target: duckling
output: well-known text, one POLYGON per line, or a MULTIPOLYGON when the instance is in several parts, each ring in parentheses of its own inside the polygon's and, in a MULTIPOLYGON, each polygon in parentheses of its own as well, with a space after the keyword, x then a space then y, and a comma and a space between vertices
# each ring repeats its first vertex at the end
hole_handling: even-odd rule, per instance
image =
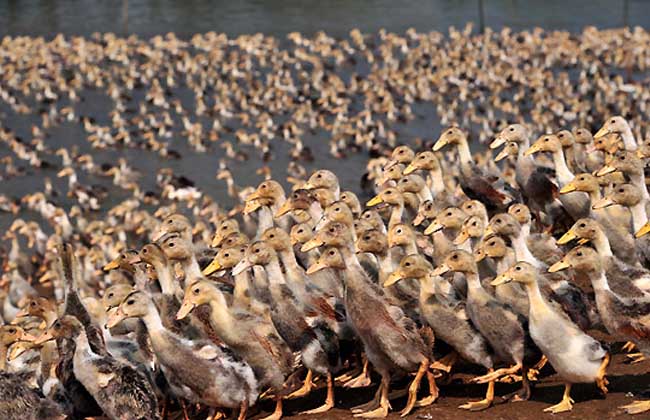
MULTIPOLYGON (((259 238, 264 231, 274 225, 274 217, 286 200, 285 192, 281 185, 277 182, 273 180, 267 180, 258 185, 257 189, 246 198, 247 203, 254 200, 265 199, 269 202, 262 207, 269 206, 269 211, 263 210, 259 213, 258 230, 256 238, 259 238)), ((288 230, 290 227, 289 223, 290 219, 285 216, 276 217, 276 221, 283 229, 288 230)))
POLYGON ((466 306, 467 313, 474 325, 487 341, 495 353, 496 358, 499 362, 513 364, 508 368, 500 368, 476 380, 480 383, 493 381, 504 375, 513 374, 521 370, 522 374, 522 389, 514 397, 514 401, 527 400, 530 396, 530 388, 528 380, 528 361, 537 351, 526 331, 526 319, 511 309, 509 305, 502 303, 492 296, 483 288, 478 275, 478 269, 473 256, 464 250, 455 250, 448 255, 442 264, 435 268, 432 274, 439 276, 452 271, 464 273, 467 279, 468 287, 466 306))
POLYGON ((74 347, 73 368, 75 376, 92 396, 107 416, 117 419, 159 419, 157 398, 148 379, 130 365, 119 361, 106 354, 95 353, 91 348, 83 326, 75 317, 68 315, 59 319, 44 333, 36 340, 36 344, 42 343, 49 340, 60 339, 71 340, 75 343, 74 347))
POLYGON ((601 168, 595 175, 601 177, 616 172, 621 172, 629 182, 636 186, 639 190, 644 200, 650 200, 650 195, 648 192, 645 180, 645 164, 635 153, 627 151, 619 151, 608 161, 606 165, 601 168))
POLYGON ((247 408, 256 401, 258 394, 258 383, 249 365, 237 358, 229 348, 204 341, 191 341, 184 339, 165 328, 152 299, 143 292, 135 291, 128 295, 108 320, 107 325, 110 329, 127 318, 139 318, 143 320, 149 336, 153 350, 173 393, 177 396, 193 402, 199 402, 215 407, 240 408, 239 420, 245 420, 247 408))
POLYGON ((323 245, 338 247, 346 266, 345 272, 345 305, 348 318, 359 335, 369 360, 382 378, 380 388, 376 396, 378 400, 360 407, 356 417, 385 417, 389 411, 388 393, 392 371, 413 372, 417 371, 416 377, 409 387, 409 395, 406 407, 402 412, 402 416, 408 415, 415 406, 417 393, 421 379, 426 375, 430 386, 430 395, 421 403, 430 405, 437 398, 438 392, 433 375, 429 369, 431 350, 425 343, 421 335, 416 331, 414 322, 405 316, 401 309, 388 303, 383 295, 378 292, 359 263, 354 251, 349 230, 341 223, 329 223, 303 246, 304 251, 323 245), (400 350, 405 346, 414 350, 406 353, 400 350), (372 324, 372 328, 364 327, 372 324), (372 319, 368 318, 372 313, 372 319))
POLYGON ((620 136, 627 151, 635 151, 638 146, 628 122, 621 116, 613 116, 604 122, 603 126, 594 135, 594 140, 610 134, 616 134, 620 136))
POLYGON ((444 179, 439 160, 433 152, 428 151, 424 151, 417 154, 415 157, 404 170, 404 175, 406 176, 418 170, 428 171, 429 194, 421 198, 425 200, 432 199, 441 207, 443 207, 455 204, 455 201, 449 193, 444 183, 444 179), (428 195, 432 196, 430 199, 428 195))
POLYGON ((221 340, 225 343, 251 367, 259 387, 269 387, 275 394, 276 406, 274 412, 264 420, 279 420, 282 416, 282 393, 285 380, 293 369, 293 360, 291 352, 287 345, 280 337, 271 323, 263 319, 246 312, 230 310, 223 294, 213 283, 201 278, 195 278, 192 282, 187 284, 183 302, 177 314, 177 319, 184 319, 194 308, 208 303, 212 310, 210 316, 211 324, 221 340))
MULTIPOLYGON (((29 372, 15 373, 11 373, 0 369, 0 404, 3 408, 2 413, 7 420, 62 420, 66 418, 65 414, 59 406, 53 401, 42 396, 38 390, 31 389, 27 385, 29 372)), ((5 364, 4 357, 0 363, 5 364)))
POLYGON ((466 213, 456 207, 447 207, 438 213, 433 221, 427 227, 424 231, 424 235, 432 235, 434 247, 434 253, 432 257, 435 262, 441 261, 449 252, 456 248, 452 241, 457 235, 461 228, 463 223, 467 217, 466 213))
POLYGON ((365 204, 370 207, 385 203, 390 206, 391 210, 390 218, 388 224, 388 228, 389 228, 398 223, 402 223, 404 215, 405 207, 404 195, 395 187, 390 187, 385 189, 365 204))
POLYGON ((491 285, 497 286, 512 281, 517 282, 524 285, 530 301, 529 307, 528 328, 531 338, 548 359, 552 366, 565 382, 565 391, 561 402, 544 410, 545 412, 558 413, 571 410, 573 401, 570 396, 571 384, 596 382, 602 393, 607 393, 605 373, 611 357, 603 348, 600 343, 585 333, 569 319, 563 312, 559 312, 545 300, 541 293, 536 280, 537 276, 537 268, 526 262, 518 262, 494 280, 491 285))
MULTIPOLYGON (((401 261, 398 268, 391 274, 384 283, 384 287, 388 287, 404 279, 415 278, 420 283, 420 294, 419 299, 420 311, 424 319, 433 330, 435 335, 443 340, 448 344, 465 360, 485 367, 490 374, 493 370, 494 362, 490 347, 484 337, 478 332, 469 319, 464 304, 450 306, 437 299, 438 290, 437 282, 444 281, 439 277, 432 275, 433 267, 420 255, 414 254, 405 256, 401 261)), ((494 381, 490 381, 485 399, 477 402, 471 402, 460 406, 459 408, 475 411, 486 409, 492 404, 494 396, 494 381)))

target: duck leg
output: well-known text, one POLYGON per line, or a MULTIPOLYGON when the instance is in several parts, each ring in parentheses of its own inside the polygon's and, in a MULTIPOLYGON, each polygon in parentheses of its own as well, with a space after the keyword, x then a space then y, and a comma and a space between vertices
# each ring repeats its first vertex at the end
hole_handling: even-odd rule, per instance
POLYGON ((633 401, 632 403, 619 407, 622 409, 628 414, 637 414, 645 412, 650 410, 650 401, 633 401))
POLYGON ((514 402, 526 401, 529 400, 531 393, 530 385, 530 381, 528 377, 528 367, 523 364, 522 368, 522 386, 521 390, 515 393, 512 397, 511 401, 514 402))
POLYGON ((334 398, 334 381, 331 372, 327 372, 327 395, 325 403, 321 406, 317 408, 310 410, 302 412, 301 414, 317 414, 321 413, 326 412, 333 408, 335 403, 334 398))
POLYGON ((335 381, 344 383, 349 381, 361 374, 362 370, 362 365, 366 366, 365 365, 366 360, 365 353, 356 353, 355 362, 355 368, 351 369, 335 378, 335 381))
POLYGON ((429 395, 426 397, 416 402, 416 407, 422 407, 430 405, 437 400, 439 394, 439 390, 436 383, 434 374, 428 369, 426 373, 427 377, 427 381, 429 385, 429 395))
POLYGON ((417 398, 417 394, 419 389, 420 383, 425 374, 428 370, 429 360, 425 359, 420 365, 414 379, 409 386, 408 391, 408 398, 407 403, 405 407, 400 414, 400 417, 404 417, 408 415, 412 410, 415 405, 417 398))
POLYGON ((369 362, 364 354, 363 361, 363 368, 361 374, 354 378, 344 383, 343 386, 347 388, 355 388, 366 387, 371 385, 371 380, 369 370, 369 362))
POLYGON ((607 352, 604 357, 600 367, 599 368, 596 380, 596 384, 603 394, 607 394, 608 392, 607 386, 609 382, 606 378, 606 370, 609 364, 611 359, 611 355, 607 352))
POLYGON ((572 405, 573 401, 570 396, 571 386, 570 382, 565 384, 565 389, 563 397, 560 403, 544 409, 544 412, 550 412, 554 414, 573 410, 572 409, 572 405))
POLYGON ((314 387, 314 383, 312 382, 313 374, 312 370, 309 369, 306 376, 302 387, 293 392, 287 396, 288 399, 292 399, 305 396, 309 394, 314 387))
POLYGON ((522 363, 518 363, 509 368, 504 368, 498 369, 492 372, 482 376, 472 379, 471 382, 476 383, 486 383, 492 381, 498 380, 500 377, 508 375, 516 374, 522 367, 522 363))
MULTIPOLYGON (((464 409, 471 411, 480 411, 488 408, 493 404, 494 396, 495 380, 488 382, 488 386, 486 394, 484 399, 480 401, 473 402, 469 402, 458 407, 464 409)), ((492 368, 488 370, 488 374, 494 371, 492 368)))
POLYGON ((246 418, 247 413, 248 409, 248 403, 247 401, 243 401, 241 404, 239 414, 237 420, 245 420, 246 418))
POLYGON ((453 351, 442 358, 438 360, 431 363, 430 367, 431 369, 440 370, 449 373, 454 365, 457 361, 459 357, 457 352, 453 351))
POLYGON ((630 359, 630 363, 634 364, 637 363, 641 362, 645 360, 645 358, 644 354, 640 352, 635 352, 637 353, 630 353, 625 356, 630 359))
POLYGON ((367 418, 385 418, 388 414, 390 407, 390 403, 388 397, 389 390, 390 384, 390 374, 383 374, 381 383, 380 388, 380 394, 379 407, 373 410, 354 414, 354 417, 367 418))
POLYGON ((351 408, 351 413, 360 413, 366 411, 372 410, 378 407, 381 394, 382 390, 382 385, 380 384, 372 400, 364 404, 359 405, 351 408))
POLYGON ((283 412, 282 399, 281 397, 276 397, 276 406, 274 412, 270 415, 260 420, 280 420, 282 416, 283 412))
POLYGON ((627 341, 622 347, 622 351, 629 352, 633 351, 636 347, 636 346, 633 342, 627 341))
POLYGON ((181 399, 179 399, 180 405, 181 405, 184 417, 185 420, 190 420, 187 412, 187 408, 185 402, 181 399))

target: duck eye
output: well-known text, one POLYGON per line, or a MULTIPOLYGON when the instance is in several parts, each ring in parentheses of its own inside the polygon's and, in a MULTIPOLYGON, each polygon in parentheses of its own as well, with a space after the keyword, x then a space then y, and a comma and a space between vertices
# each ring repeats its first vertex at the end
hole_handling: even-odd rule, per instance
POLYGON ((401 150, 397 153, 401 155, 402 154, 404 154, 404 150, 401 150))
POLYGON ((329 231, 330 233, 334 233, 334 228, 330 228, 329 231))
POLYGON ((273 239, 275 236, 276 235, 273 234, 269 235, 269 238, 273 239))
POLYGON ((514 130, 513 126, 512 128, 511 126, 509 129, 510 132, 513 132, 514 130))
POLYGON ((200 293, 200 289, 199 288, 195 288, 193 291, 194 294, 197 295, 200 293))
POLYGON ((172 224, 173 222, 171 219, 167 221, 167 224, 172 224))
POLYGON ((112 292, 107 295, 109 297, 107 298, 112 298, 114 295, 114 293, 112 292))
POLYGON ((580 257, 584 256, 583 255, 583 253, 581 252, 577 252, 577 254, 576 255, 580 257))
POLYGON ((521 271, 522 270, 521 266, 517 266, 515 269, 517 270, 515 271, 521 271))
POLYGON ((521 209, 517 209, 516 208, 515 213, 520 213, 521 211, 521 209))
POLYGON ((322 175, 320 174, 318 174, 316 178, 320 179, 321 177, 322 179, 322 175))
POLYGON ((257 254, 260 252, 260 249, 254 249, 254 253, 257 254))
POLYGON ((33 307, 37 306, 36 305, 36 302, 34 301, 33 301, 29 304, 33 307))
POLYGON ((149 251, 145 248, 145 250, 144 248, 142 252, 144 253, 142 254, 147 254, 148 252, 149 251))
POLYGON ((365 235, 363 239, 366 240, 370 240, 370 236, 367 235, 366 237, 365 235))
POLYGON ((11 334, 15 334, 16 333, 16 329, 12 328, 7 331, 11 334))
POLYGON ((447 134, 451 135, 453 132, 452 130, 448 130, 447 134))
POLYGON ((268 187, 266 185, 262 185, 261 187, 262 189, 266 189, 268 187))
POLYGON ((446 215, 446 216, 451 217, 452 215, 451 211, 450 213, 449 211, 446 215))
POLYGON ((226 256, 226 258, 230 256, 230 254, 229 253, 225 253, 224 256, 225 258, 226 256))
POLYGON ((563 138, 564 137, 564 133, 563 135, 562 133, 558 135, 559 138, 563 138))
POLYGON ((458 258, 458 254, 454 254, 452 257, 452 260, 457 260, 458 258))
POLYGON ((619 193, 623 193, 624 191, 623 187, 622 189, 621 187, 618 191, 619 193))
POLYGON ((391 195, 392 193, 392 191, 390 190, 386 192, 386 195, 391 195))
POLYGON ((411 265, 411 263, 410 262, 406 262, 405 265, 406 267, 410 267, 411 265))
POLYGON ((615 124, 615 120, 611 120, 610 122, 611 124, 615 124))
POLYGON ((175 245, 176 244, 172 242, 171 244, 170 242, 168 246, 171 248, 173 248, 175 245))
POLYGON ((473 222, 472 225, 474 227, 478 226, 477 225, 477 222, 473 222))
POLYGON ((305 231, 303 229, 299 229, 297 232, 297 233, 301 234, 305 231))
POLYGON ((336 210, 334 211, 339 212, 340 210, 340 208, 338 207, 334 209, 336 210))
POLYGON ((586 224, 584 223, 582 223, 578 226, 581 228, 585 228, 586 226, 586 224))
POLYGON ((624 156, 623 155, 620 159, 621 161, 625 161, 626 157, 624 156))
POLYGON ((401 228, 400 230, 399 228, 396 232, 396 233, 401 234, 402 232, 401 228))
POLYGON ((127 305, 132 305, 136 302, 132 299, 131 299, 127 301, 127 305))
POLYGON ((489 246, 495 246, 496 243, 493 241, 489 243, 489 246))
POLYGON ((335 253, 333 250, 331 252, 330 250, 328 254, 331 256, 333 256, 335 253))
POLYGON ((548 142, 550 140, 548 137, 544 139, 544 142, 548 142))
POLYGON ((501 224, 502 222, 502 220, 500 219, 496 219, 495 222, 497 224, 501 224))

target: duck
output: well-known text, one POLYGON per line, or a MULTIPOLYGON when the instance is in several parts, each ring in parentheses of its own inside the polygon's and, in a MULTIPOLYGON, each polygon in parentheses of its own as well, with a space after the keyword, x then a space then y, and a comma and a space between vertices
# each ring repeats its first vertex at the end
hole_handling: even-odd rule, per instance
POLYGON ((177 335, 165 328, 152 298, 142 291, 135 291, 128 295, 108 319, 107 326, 111 329, 124 320, 131 318, 142 319, 146 327, 153 351, 174 395, 192 402, 202 403, 212 407, 239 408, 239 420, 244 420, 249 406, 254 404, 259 394, 259 384, 250 366, 236 356, 230 348, 216 345, 209 341, 199 340, 191 341, 177 335), (195 372, 202 372, 198 376, 195 372))
POLYGON ((212 310, 210 314, 210 324, 220 339, 249 365, 255 375, 253 377, 261 389, 268 387, 273 391, 276 404, 273 413, 264 420, 279 420, 282 416, 284 383, 293 370, 294 364, 292 353, 288 345, 282 339, 271 322, 255 316, 251 313, 231 310, 228 305, 222 291, 211 282, 202 277, 194 279, 187 284, 182 304, 176 316, 177 319, 183 319, 198 306, 208 304, 212 310))
POLYGON ((543 296, 537 283, 538 269, 528 262, 518 262, 491 282, 494 287, 510 282, 516 282, 523 285, 528 295, 529 301, 528 329, 530 336, 565 383, 565 388, 562 400, 557 404, 543 410, 555 414, 571 410, 573 401, 570 395, 571 388, 574 383, 590 383, 595 382, 601 391, 606 395, 608 382, 605 376, 607 367, 610 361, 610 355, 599 342, 585 333, 562 312, 556 310, 543 296))
POLYGON ((426 375, 430 386, 430 393, 420 405, 429 405, 437 399, 438 391, 433 375, 429 368, 431 357, 431 349, 417 330, 414 322, 406 316, 400 308, 389 304, 384 297, 373 284, 359 263, 355 253, 349 230, 342 223, 330 222, 325 226, 310 240, 302 246, 303 251, 322 246, 335 246, 339 249, 346 267, 344 271, 345 293, 344 299, 347 316, 360 338, 369 361, 382 378, 380 387, 374 400, 358 408, 354 416, 365 418, 386 417, 390 406, 388 399, 391 375, 393 371, 416 372, 416 376, 409 386, 407 404, 401 413, 402 417, 408 415, 416 405, 417 393, 422 378, 426 375), (405 346, 413 350, 407 353, 400 351, 405 346), (372 329, 359 327, 372 324, 372 329), (372 313, 372 319, 367 318, 372 313))
POLYGON ((598 139, 607 135, 616 134, 621 137, 626 151, 636 151, 638 147, 637 141, 635 139, 629 124, 625 118, 621 116, 613 116, 604 122, 602 126, 594 135, 594 139, 598 139))
MULTIPOLYGON (((445 281, 440 277, 432 275, 433 267, 424 257, 418 254, 406 255, 401 261, 398 268, 392 272, 383 284, 384 287, 390 287, 400 281, 410 278, 416 279, 420 284, 419 306, 423 318, 432 329, 436 337, 441 339, 451 346, 464 360, 485 367, 489 373, 493 373, 494 360, 491 348, 486 340, 471 322, 465 308, 465 304, 447 305, 444 300, 440 301, 437 296, 440 292, 437 283, 445 281)), ((494 381, 490 381, 488 387, 485 398, 481 401, 471 402, 461 405, 460 408, 472 411, 477 411, 487 409, 492 405, 494 397, 494 381)))
POLYGON ((98 354, 91 349, 84 327, 79 320, 69 314, 54 322, 45 333, 36 339, 35 343, 39 344, 51 340, 62 339, 74 341, 73 371, 76 378, 92 396, 107 417, 117 419, 159 419, 158 400, 151 384, 146 376, 129 364, 120 361, 107 354, 98 354))

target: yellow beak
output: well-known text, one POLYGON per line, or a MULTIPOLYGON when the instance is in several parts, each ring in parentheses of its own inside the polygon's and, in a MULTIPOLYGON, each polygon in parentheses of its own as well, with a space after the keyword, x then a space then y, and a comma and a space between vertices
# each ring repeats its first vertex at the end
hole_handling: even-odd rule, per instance
POLYGON ((202 270, 202 274, 206 276, 207 276, 221 269, 222 267, 220 263, 215 259, 213 259, 213 260, 206 268, 202 270))
POLYGON ((511 282, 513 279, 510 277, 505 273, 496 277, 490 284, 493 286, 497 286, 511 282))
POLYGON ((444 227, 443 225, 437 222, 433 222, 428 226, 427 227, 424 232, 425 235, 430 235, 436 232, 441 231, 444 227))
POLYGON ((104 264, 103 271, 107 272, 117 268, 119 267, 119 257, 113 260, 105 265, 104 264))
POLYGON ((404 175, 409 175, 419 169, 411 163, 404 169, 403 174, 404 175))
POLYGON ((567 243, 579 237, 571 229, 568 231, 557 241, 559 245, 562 245, 567 243))
POLYGON ((190 302, 184 301, 177 313, 176 315, 176 319, 179 320, 183 319, 195 308, 194 304, 190 302))
POLYGON ((27 342, 28 341, 19 341, 11 347, 11 349, 7 358, 10 362, 14 360, 21 355, 26 351, 32 347, 32 344, 27 342))
POLYGON ((529 149, 524 152, 524 156, 529 156, 540 151, 541 149, 540 145, 536 143, 529 148, 529 149))
POLYGON ((606 165, 596 172, 596 176, 600 177, 614 172, 618 170, 614 167, 609 165, 606 165))
POLYGON ((302 185, 302 189, 310 190, 311 189, 315 189, 315 187, 312 183, 308 182, 306 182, 306 183, 302 185))
POLYGON ((603 198, 597 201, 592 205, 592 209, 600 209, 608 207, 617 204, 615 201, 610 198, 606 197, 603 198))
POLYGON ((640 230, 635 233, 635 237, 638 238, 642 237, 649 233, 650 233, 650 222, 646 222, 646 224, 644 224, 640 230))
POLYGON ((245 198, 245 201, 248 202, 252 200, 256 200, 262 197, 257 189, 254 191, 245 198))
POLYGON ((113 328, 126 318, 121 308, 119 306, 116 310, 111 313, 109 312, 110 314, 108 319, 106 323, 106 327, 109 328, 113 328))
POLYGON ((246 215, 250 214, 254 212, 261 207, 261 204, 259 200, 253 199, 247 199, 244 207, 243 214, 246 215))
POLYGON ((306 274, 312 274, 324 269, 328 267, 327 266, 325 263, 319 262, 315 262, 317 263, 310 265, 306 271, 306 274))
POLYGON ((610 133, 609 129, 605 126, 603 126, 593 135, 594 139, 597 139, 606 135, 610 133))
POLYGON ((401 274, 400 270, 395 271, 389 275, 388 279, 384 282, 383 287, 388 287, 396 283, 403 278, 402 274, 401 274))
POLYGON ((576 191, 577 189, 577 188, 574 182, 570 182, 560 189, 560 194, 564 194, 576 191))
POLYGON ((418 226, 424 221, 425 217, 421 214, 417 214, 413 220, 412 223, 413 226, 418 226))
POLYGON ((374 206, 383 203, 383 199, 378 195, 377 195, 367 202, 366 205, 370 207, 370 206, 374 206))
POLYGON ((302 245, 301 250, 302 252, 306 252, 319 247, 323 245, 325 243, 317 237, 314 237, 302 245))
POLYGON ((453 244, 456 245, 460 245, 466 242, 469 238, 469 236, 467 232, 463 229, 464 230, 461 230, 457 236, 453 241, 453 244))
POLYGON ((493 150, 501 146, 506 143, 506 138, 504 137, 498 136, 490 143, 489 148, 493 150))
POLYGON ((444 137, 443 139, 442 137, 437 140, 432 149, 435 153, 436 152, 440 150, 448 144, 448 142, 444 137))
POLYGON ((52 270, 48 270, 44 275, 39 278, 39 283, 42 284, 46 283, 56 277, 56 275, 52 270))
POLYGON ((432 272, 432 275, 437 276, 442 276, 442 275, 451 271, 452 271, 450 267, 446 264, 443 263, 435 268, 432 272))
POLYGON ((565 270, 571 267, 570 264, 566 263, 563 259, 554 264, 548 268, 548 272, 554 273, 560 271, 565 270))
POLYGON ((279 218, 284 215, 292 211, 292 207, 290 201, 286 200, 278 210, 274 216, 275 218, 279 218))
POLYGON ((54 340, 54 337, 49 329, 48 329, 33 341, 35 345, 39 345, 51 340, 54 340))
POLYGON ((494 230, 493 229, 489 224, 485 229, 484 233, 484 237, 487 237, 495 234, 494 230))
POLYGON ((508 151, 504 149, 498 153, 494 159, 495 162, 498 162, 504 159, 508 156, 508 151))

